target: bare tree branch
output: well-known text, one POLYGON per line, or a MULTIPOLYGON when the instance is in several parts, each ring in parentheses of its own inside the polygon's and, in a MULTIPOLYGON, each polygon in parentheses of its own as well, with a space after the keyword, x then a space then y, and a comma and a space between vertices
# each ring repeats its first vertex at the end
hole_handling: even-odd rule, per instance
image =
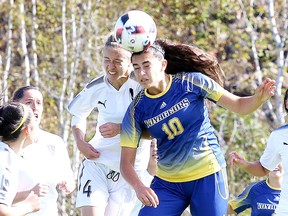
POLYGON ((25 76, 25 81, 26 85, 30 85, 30 66, 27 47, 26 33, 25 16, 25 11, 24 2, 25 1, 21 0, 19 4, 20 14, 21 37, 21 41, 22 53, 24 57, 25 76))

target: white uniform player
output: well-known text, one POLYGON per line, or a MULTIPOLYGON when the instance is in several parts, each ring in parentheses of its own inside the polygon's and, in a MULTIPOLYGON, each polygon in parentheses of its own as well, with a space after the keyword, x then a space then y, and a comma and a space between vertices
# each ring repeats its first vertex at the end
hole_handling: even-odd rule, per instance
POLYGON ((25 215, 31 212, 38 211, 40 207, 39 197, 32 192, 30 192, 23 196, 21 200, 17 201, 16 198, 18 184, 22 184, 18 179, 19 166, 23 159, 19 156, 25 141, 31 143, 35 136, 36 121, 34 117, 32 117, 32 111, 25 106, 19 103, 9 102, 0 107, 0 135, 1 139, 0 144, 0 215, 9 215, 16 216, 25 215))
POLYGON ((13 95, 13 100, 29 106, 32 110, 35 117, 37 126, 35 130, 36 135, 31 144, 23 148, 23 161, 20 168, 19 177, 21 184, 19 188, 18 187, 17 199, 21 200, 21 197, 28 192, 33 191, 40 197, 41 208, 39 212, 33 213, 30 215, 53 216, 58 216, 57 200, 58 194, 56 187, 66 193, 71 193, 75 188, 76 184, 73 172, 71 168, 69 156, 63 139, 57 135, 42 130, 39 126, 42 118, 43 108, 43 95, 38 89, 32 86, 23 86, 16 90, 13 95))
POLYGON ((15 196, 16 196, 18 184, 18 173, 19 157, 9 146, 2 142, 0 142, 0 203, 4 204, 8 206, 12 206, 13 201, 15 196))
POLYGON ((58 184, 64 181, 69 185, 74 185, 75 183, 73 172, 71 168, 69 156, 67 152, 66 146, 62 138, 58 136, 43 130, 39 129, 39 137, 37 143, 31 144, 24 148, 22 154, 23 158, 23 162, 21 164, 19 172, 19 178, 21 182, 18 188, 18 191, 24 191, 33 188, 36 184, 40 183, 44 183, 49 185, 49 189, 46 195, 40 197, 40 210, 37 212, 31 213, 28 215, 47 216, 58 216, 58 210, 57 203, 58 193, 56 189, 58 184))
POLYGON ((271 171, 275 169, 280 162, 282 162, 283 169, 284 173, 283 178, 281 195, 279 203, 277 207, 276 208, 275 212, 277 216, 287 216, 288 214, 288 210, 287 206, 288 200, 288 125, 284 125, 284 126, 278 128, 271 133, 268 140, 267 146, 263 154, 260 159, 260 162, 263 167, 271 171))
MULTIPOLYGON (((76 125, 81 126, 81 131, 86 131, 86 119, 95 108, 98 112, 96 131, 94 136, 89 142, 100 154, 99 158, 88 159, 84 159, 79 172, 78 183, 78 190, 77 194, 76 207, 89 206, 95 206, 98 208, 103 208, 102 212, 107 216, 127 215, 131 216, 131 211, 138 199, 134 191, 126 182, 120 174, 120 156, 121 152, 120 143, 120 134, 110 138, 104 138, 99 131, 100 126, 107 122, 119 123, 120 124, 129 105, 141 88, 137 82, 130 78, 117 90, 111 85, 105 75, 90 82, 74 99, 68 106, 69 112, 73 115, 72 120, 72 126, 76 125)), ((151 140, 142 140, 139 146, 136 161, 134 167, 140 177, 143 178, 149 176, 146 171, 149 160, 150 146, 151 140)), ((148 177, 147 184, 149 184, 152 177, 148 177)))

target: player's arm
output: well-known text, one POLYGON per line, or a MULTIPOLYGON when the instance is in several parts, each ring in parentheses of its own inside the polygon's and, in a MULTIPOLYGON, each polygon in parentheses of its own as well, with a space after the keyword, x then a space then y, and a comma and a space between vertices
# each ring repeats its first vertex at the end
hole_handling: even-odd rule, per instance
POLYGON ((13 201, 13 203, 17 203, 22 201, 26 199, 29 195, 32 192, 38 196, 41 197, 43 197, 47 195, 49 191, 49 184, 47 183, 39 183, 34 186, 34 187, 29 190, 17 192, 17 193, 13 201))
POLYGON ((78 125, 74 125, 73 127, 72 125, 72 130, 75 141, 76 141, 77 147, 84 156, 89 159, 92 158, 97 158, 101 155, 100 154, 92 145, 85 141, 85 133, 78 125))
POLYGON ((67 108, 69 113, 72 115, 71 123, 72 131, 75 140, 77 145, 77 147, 84 156, 88 158, 95 158, 99 157, 99 152, 92 147, 85 139, 86 129, 86 123, 87 125, 86 119, 95 108, 95 105, 93 105, 93 101, 95 100, 95 92, 97 92, 97 89, 91 88, 84 88, 69 104, 67 108))
POLYGON ((120 170, 123 176, 126 180, 134 189, 139 185, 143 186, 143 184, 139 178, 138 177, 134 169, 134 164, 136 156, 136 149, 127 147, 122 147, 121 151, 120 170))
POLYGON ((255 176, 260 177, 267 175, 270 171, 262 166, 262 164, 258 161, 250 162, 245 160, 240 154, 235 151, 233 151, 229 153, 229 158, 228 162, 231 167, 234 165, 235 165, 246 172, 255 176))
POLYGON ((6 204, 0 203, 0 216, 23 216, 29 213, 38 211, 40 209, 40 205, 39 198, 37 195, 32 192, 31 192, 24 201, 23 201, 19 203, 18 202, 16 206, 7 206, 6 204))
POLYGON ((144 205, 151 206, 151 205, 156 208, 158 206, 159 202, 158 198, 154 191, 150 188, 145 186, 141 181, 137 175, 134 169, 134 163, 136 155, 136 149, 134 148, 126 147, 122 147, 120 165, 120 169, 121 173, 127 182, 132 186, 135 191, 138 198, 144 205))
POLYGON ((241 97, 235 95, 227 91, 225 91, 218 101, 217 104, 229 110, 242 115, 248 114, 256 110, 257 109, 266 101, 272 96, 274 95, 275 85, 274 87, 275 81, 268 78, 259 86, 258 86, 253 96, 241 97))

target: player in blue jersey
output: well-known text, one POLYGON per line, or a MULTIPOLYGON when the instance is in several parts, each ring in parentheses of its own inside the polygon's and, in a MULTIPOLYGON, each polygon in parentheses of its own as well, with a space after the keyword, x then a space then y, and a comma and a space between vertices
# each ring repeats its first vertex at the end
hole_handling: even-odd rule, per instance
POLYGON ((221 87, 219 63, 201 50, 185 44, 171 44, 166 41, 158 40, 145 51, 138 53, 133 53, 131 58, 136 79, 144 88, 129 106, 122 123, 121 134, 121 144, 122 148, 121 159, 121 172, 124 177, 135 190, 138 198, 145 206, 138 214, 143 216, 180 215, 189 204, 190 206, 191 214, 198 216, 224 216, 227 212, 229 194, 227 187, 226 163, 212 125, 211 125, 207 108, 205 103, 207 99, 227 109, 240 114, 252 113, 274 94, 275 86, 275 81, 267 78, 256 90, 254 96, 244 97, 239 97, 230 93, 221 87), (151 184, 151 188, 145 186, 139 179, 134 170, 133 165, 139 138, 145 129, 157 139, 158 157, 157 173, 151 184), (207 59, 207 65, 203 59, 207 59))
MULTIPOLYGON (((288 216, 288 210, 287 206, 288 200, 288 165, 287 167, 288 161, 288 123, 274 130, 270 135, 268 139, 266 148, 261 157, 260 160, 252 162, 247 161, 240 155, 236 153, 238 152, 232 151, 229 155, 229 163, 231 167, 235 164, 241 169, 251 174, 259 177, 264 176, 275 169, 279 163, 282 163, 283 169, 283 179, 282 184, 281 195, 279 203, 276 208, 275 215, 280 216, 288 216)), ((286 113, 288 113, 288 90, 286 90, 283 103, 286 113)))
MULTIPOLYGON (((267 179, 256 182, 251 183, 244 189, 242 193, 235 198, 229 201, 228 214, 239 214, 247 209, 251 208, 251 216, 259 216, 257 215, 266 216, 271 216, 274 212, 278 204, 280 199, 281 188, 282 178, 283 180, 282 166, 280 163, 277 168, 270 172, 267 179)), ((235 154, 239 154, 236 151, 235 154)))

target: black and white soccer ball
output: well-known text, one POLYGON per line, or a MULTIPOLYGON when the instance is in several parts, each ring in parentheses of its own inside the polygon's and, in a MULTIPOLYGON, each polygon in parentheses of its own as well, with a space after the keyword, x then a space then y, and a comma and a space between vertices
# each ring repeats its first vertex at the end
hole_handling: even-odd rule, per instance
POLYGON ((114 37, 121 47, 132 52, 140 52, 144 50, 148 49, 149 46, 153 44, 156 38, 157 32, 156 24, 155 23, 151 16, 144 12, 139 10, 132 10, 120 16, 115 25, 114 30, 114 37))

